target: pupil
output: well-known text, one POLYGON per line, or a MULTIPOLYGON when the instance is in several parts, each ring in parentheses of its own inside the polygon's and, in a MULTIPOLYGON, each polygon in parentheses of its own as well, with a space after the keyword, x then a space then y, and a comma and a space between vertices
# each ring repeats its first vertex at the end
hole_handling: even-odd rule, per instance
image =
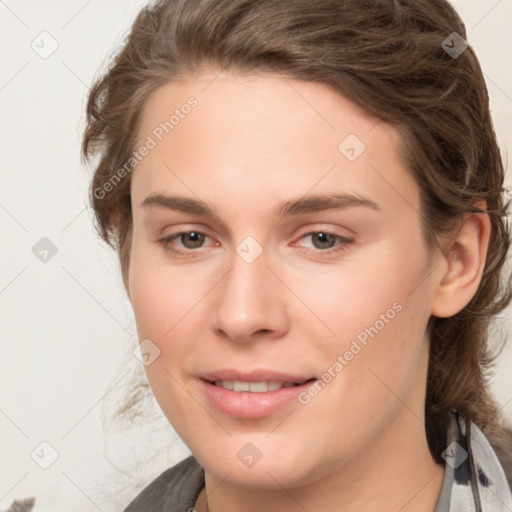
MULTIPOLYGON (((191 244, 184 243, 185 246, 194 248, 196 247, 200 247, 202 242, 204 238, 204 235, 194 232, 190 232, 190 233, 183 235, 185 241, 190 240, 191 244)), ((182 240, 183 242, 183 237, 182 240)))
POLYGON ((326 233, 317 233, 317 234, 313 236, 313 241, 316 238, 320 239, 320 248, 330 248, 332 247, 335 240, 334 239, 333 235, 326 233))

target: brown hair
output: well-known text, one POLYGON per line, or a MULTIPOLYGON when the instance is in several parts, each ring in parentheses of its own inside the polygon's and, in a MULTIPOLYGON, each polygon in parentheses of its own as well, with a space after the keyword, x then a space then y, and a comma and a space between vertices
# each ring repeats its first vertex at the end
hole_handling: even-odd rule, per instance
POLYGON ((503 192, 504 170, 489 110, 488 93, 480 65, 470 45, 459 55, 450 55, 443 44, 446 39, 454 47, 453 32, 466 40, 466 28, 453 8, 446 0, 181 0, 159 0, 142 9, 120 51, 114 55, 109 69, 93 84, 87 103, 87 121, 82 150, 84 161, 98 154, 90 195, 100 236, 118 250, 126 289, 131 241, 130 172, 107 195, 96 193, 130 159, 143 109, 151 93, 166 83, 209 66, 251 73, 278 73, 288 78, 326 83, 378 118, 395 126, 402 135, 405 156, 422 192, 422 214, 426 241, 434 248, 438 235, 449 230, 464 212, 474 211, 475 199, 485 200, 493 229, 482 279, 476 295, 462 311, 450 318, 430 318, 429 328, 431 346, 426 397, 426 433, 432 455, 439 463, 445 446, 448 412, 456 408, 483 430, 504 462, 506 435, 498 408, 488 388, 488 373, 497 354, 491 350, 488 339, 491 318, 504 309, 511 299, 511 288, 502 271, 510 243, 503 192))

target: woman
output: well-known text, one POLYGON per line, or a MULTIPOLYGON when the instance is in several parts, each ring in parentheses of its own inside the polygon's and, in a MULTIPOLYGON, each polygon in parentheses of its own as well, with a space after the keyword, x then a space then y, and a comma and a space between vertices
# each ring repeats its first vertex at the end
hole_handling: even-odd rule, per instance
POLYGON ((501 274, 509 243, 502 192, 504 171, 492 124, 484 79, 460 18, 445 0, 336 0, 176 0, 155 2, 141 11, 123 47, 89 94, 83 158, 98 157, 90 193, 100 235, 119 252, 124 284, 134 310, 143 362, 151 388, 164 414, 193 455, 161 475, 134 499, 125 512, 187 510, 216 512, 294 510, 484 511, 512 509, 512 500, 505 473, 509 458, 509 437, 488 387, 486 373, 494 357, 487 344, 489 321, 510 302, 510 288, 501 274))

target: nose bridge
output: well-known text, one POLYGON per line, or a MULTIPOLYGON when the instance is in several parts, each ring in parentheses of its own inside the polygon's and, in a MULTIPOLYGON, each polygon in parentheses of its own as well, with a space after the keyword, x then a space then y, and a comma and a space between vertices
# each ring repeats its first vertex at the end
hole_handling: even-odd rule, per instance
POLYGON ((251 240, 240 243, 233 255, 232 267, 225 277, 220 291, 213 321, 215 330, 221 330, 229 338, 235 341, 249 341, 254 334, 265 331, 280 333, 287 328, 286 306, 281 283, 267 267, 268 263, 267 254, 261 249, 257 249, 251 240))

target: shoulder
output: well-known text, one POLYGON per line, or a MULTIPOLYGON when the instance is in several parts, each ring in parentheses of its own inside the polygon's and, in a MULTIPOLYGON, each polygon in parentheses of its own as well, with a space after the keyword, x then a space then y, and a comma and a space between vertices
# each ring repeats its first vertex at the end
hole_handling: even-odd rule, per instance
POLYGON ((489 442, 494 450, 499 461, 504 471, 509 486, 512 492, 512 429, 506 427, 497 433, 491 433, 488 437, 489 442))
POLYGON ((194 506, 196 499, 204 485, 204 472, 202 468, 193 456, 190 456, 164 472, 143 489, 128 506, 124 512, 170 512, 175 510, 186 511, 194 506))

